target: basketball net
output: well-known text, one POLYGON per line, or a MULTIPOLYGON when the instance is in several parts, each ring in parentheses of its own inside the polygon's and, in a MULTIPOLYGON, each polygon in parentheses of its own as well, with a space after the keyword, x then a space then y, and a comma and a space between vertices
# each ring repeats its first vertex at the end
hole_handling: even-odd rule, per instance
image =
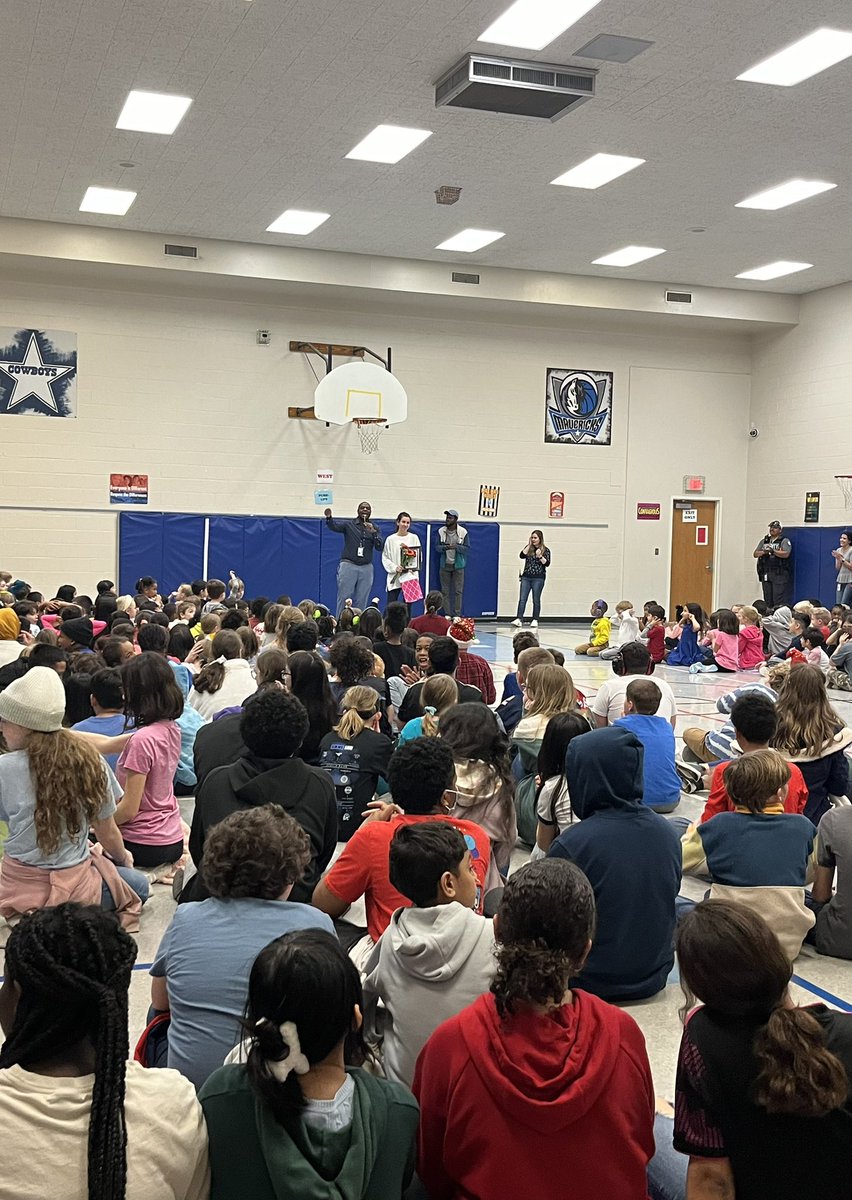
POLYGON ((373 454, 378 448, 381 433, 386 426, 384 419, 378 418, 356 418, 352 420, 358 431, 362 453, 367 456, 373 454))
POLYGON ((845 508, 847 511, 852 510, 852 476, 846 475, 838 475, 835 479, 843 494, 844 498, 845 508))

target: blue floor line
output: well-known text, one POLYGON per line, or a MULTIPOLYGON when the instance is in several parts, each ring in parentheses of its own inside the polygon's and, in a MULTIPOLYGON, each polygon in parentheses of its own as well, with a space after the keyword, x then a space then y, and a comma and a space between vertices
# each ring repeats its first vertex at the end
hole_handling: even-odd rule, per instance
POLYGON ((794 974, 792 977, 792 982, 845 1012, 852 1013, 852 1004, 839 998, 833 994, 810 982, 794 974))

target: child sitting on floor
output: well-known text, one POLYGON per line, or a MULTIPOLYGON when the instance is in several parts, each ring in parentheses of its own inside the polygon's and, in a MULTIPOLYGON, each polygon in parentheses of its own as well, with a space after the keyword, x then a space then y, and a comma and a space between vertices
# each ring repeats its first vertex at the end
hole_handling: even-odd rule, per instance
POLYGON ((807 663, 817 667, 827 674, 831 666, 830 660, 824 649, 825 638, 820 629, 814 626, 810 626, 801 634, 802 651, 805 656, 807 663))
POLYGON ((381 1046, 385 1077, 411 1087, 418 1054, 436 1028, 489 990, 495 969, 493 922, 473 912, 478 886, 465 837, 449 823, 436 821, 430 824, 399 827, 390 845, 389 874, 392 885, 414 905, 397 910, 366 966, 364 1019, 367 1042, 381 1046))
POLYGON ((705 652, 699 645, 699 638, 704 634, 706 619, 703 609, 696 603, 687 603, 683 608, 678 619, 680 632, 675 644, 669 648, 666 665, 691 667, 694 663, 704 663, 705 652))
POLYGON ((598 599, 591 605, 590 614, 593 618, 591 626, 589 642, 575 646, 575 654, 580 655, 597 656, 608 646, 611 626, 610 620, 605 615, 609 606, 604 599, 598 599))
POLYGON ((738 637, 739 647, 739 669, 744 670, 757 669, 765 660, 763 644, 763 630, 761 626, 759 613, 754 607, 747 605, 741 608, 739 615, 740 624, 738 637))
MULTIPOLYGON (((664 661, 666 654, 666 638, 665 611, 660 605, 654 604, 649 607, 647 622, 638 640, 647 645, 652 661, 656 664, 664 661)), ((677 644, 675 639, 673 645, 677 644)))
POLYGON ((627 600, 622 600, 616 606, 616 611, 611 623, 610 636, 610 646, 600 652, 600 657, 605 660, 613 658, 624 644, 637 640, 640 636, 639 621, 634 612, 633 602, 627 600))
POLYGON ((614 723, 629 729, 643 745, 643 778, 644 784, 643 803, 658 813, 669 813, 675 810, 680 802, 681 790, 680 779, 675 768, 675 742, 674 731, 669 720, 657 715, 662 699, 661 689, 653 679, 638 677, 630 681, 625 694, 624 715, 614 723))
POLYGON ((710 652, 702 662, 693 663, 689 668, 690 673, 723 671, 733 672, 739 669, 739 623, 734 613, 729 609, 720 609, 711 614, 711 627, 707 635, 701 640, 700 645, 709 647, 710 652))

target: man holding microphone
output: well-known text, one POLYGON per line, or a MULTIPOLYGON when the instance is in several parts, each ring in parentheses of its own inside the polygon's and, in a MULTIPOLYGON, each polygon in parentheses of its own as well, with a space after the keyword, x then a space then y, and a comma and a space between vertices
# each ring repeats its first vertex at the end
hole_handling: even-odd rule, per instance
POLYGON ((334 520, 330 507, 323 510, 328 529, 344 536, 344 543, 337 574, 337 598, 336 615, 340 614, 347 599, 351 598, 353 606, 362 610, 369 606, 374 576, 373 551, 383 549, 384 541, 376 526, 371 523, 371 505, 367 502, 361 502, 358 507, 356 520, 334 520))

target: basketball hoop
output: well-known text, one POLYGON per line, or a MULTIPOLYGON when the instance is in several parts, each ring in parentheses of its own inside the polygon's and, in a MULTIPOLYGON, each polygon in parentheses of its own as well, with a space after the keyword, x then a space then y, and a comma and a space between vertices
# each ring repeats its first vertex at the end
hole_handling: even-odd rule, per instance
POLYGON ((852 475, 835 475, 835 479, 843 494, 844 498, 845 509, 848 511, 852 510, 852 475))
POLYGON ((352 422, 358 431, 362 453, 366 455, 371 455, 378 449, 381 432, 387 427, 385 420, 380 418, 354 418, 352 422))

